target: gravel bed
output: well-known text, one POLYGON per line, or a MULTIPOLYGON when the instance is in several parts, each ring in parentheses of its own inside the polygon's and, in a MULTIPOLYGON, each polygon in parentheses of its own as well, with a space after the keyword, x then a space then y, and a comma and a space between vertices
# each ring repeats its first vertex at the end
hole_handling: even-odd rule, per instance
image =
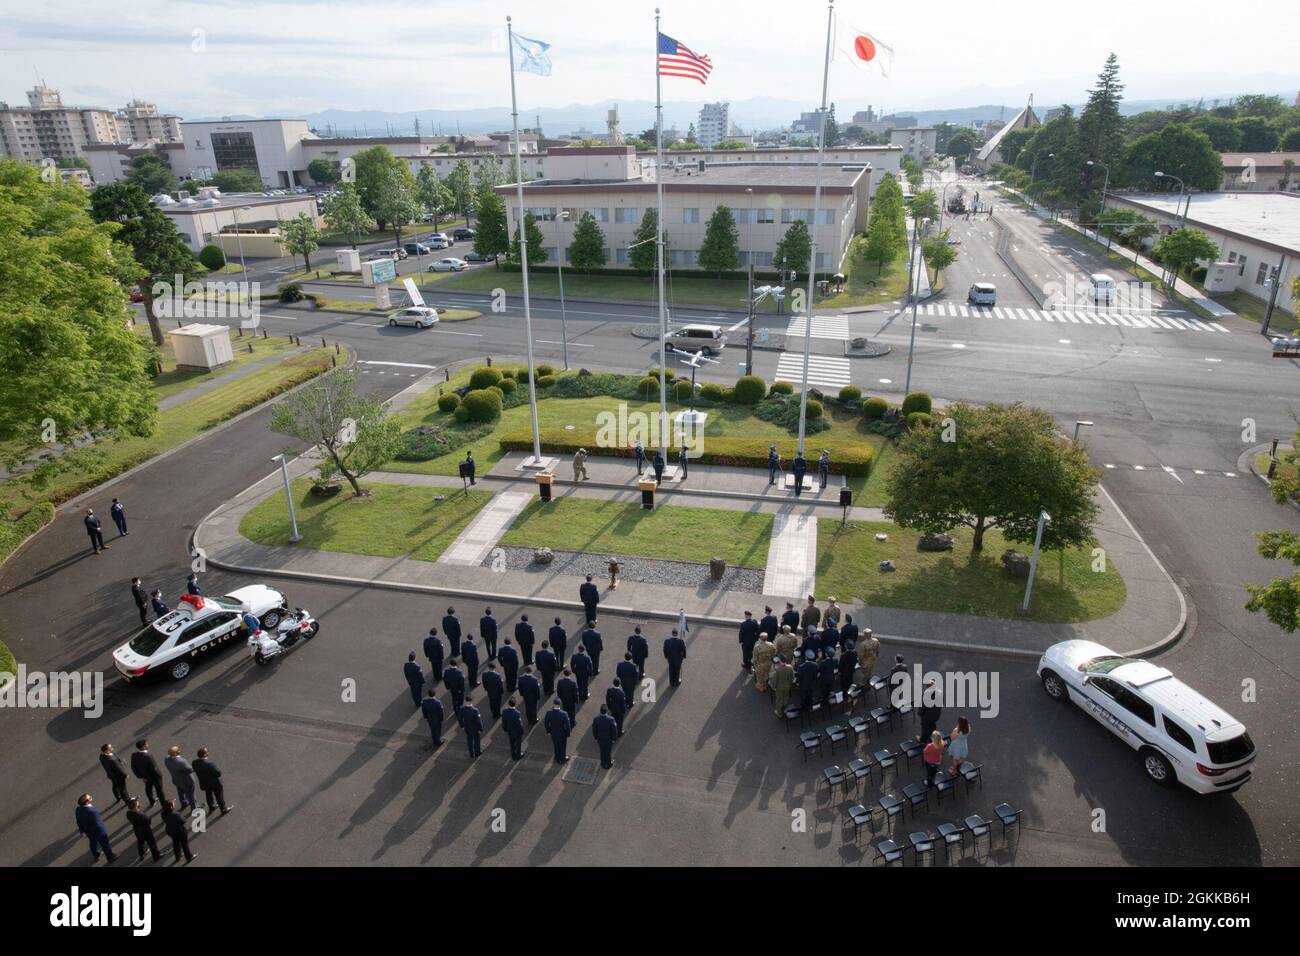
MULTIPOLYGON (((708 566, 704 564, 619 555, 618 559, 622 567, 620 580, 695 588, 701 591, 732 590, 762 594, 765 572, 759 569, 728 567, 720 581, 711 579, 708 566)), ((503 547, 507 570, 520 570, 538 573, 555 573, 579 576, 590 575, 607 582, 610 554, 572 552, 555 550, 553 562, 544 566, 532 561, 534 548, 503 547)), ((494 549, 482 563, 486 567, 492 566, 494 549)))

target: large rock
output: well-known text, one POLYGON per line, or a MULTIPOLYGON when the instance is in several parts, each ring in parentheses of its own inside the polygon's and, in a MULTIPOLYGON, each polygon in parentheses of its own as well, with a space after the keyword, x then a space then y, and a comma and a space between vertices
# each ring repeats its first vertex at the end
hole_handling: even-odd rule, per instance
POLYGON ((724 559, 716 557, 712 557, 709 562, 710 573, 713 580, 721 580, 726 570, 726 563, 724 559))
POLYGON ((544 547, 534 550, 532 562, 541 565, 547 565, 553 562, 554 558, 554 552, 549 548, 544 547))
POLYGON ((1030 571, 1030 560, 1028 556, 1008 548, 1001 556, 1001 561, 1008 572, 1014 577, 1027 579, 1030 571))
POLYGON ((951 551, 954 546, 954 538, 948 533, 931 533, 927 532, 920 535, 917 542, 917 550, 925 552, 934 552, 951 551))
POLYGON ((896 566, 892 560, 882 560, 879 564, 879 571, 886 573, 893 572, 896 570, 896 566))

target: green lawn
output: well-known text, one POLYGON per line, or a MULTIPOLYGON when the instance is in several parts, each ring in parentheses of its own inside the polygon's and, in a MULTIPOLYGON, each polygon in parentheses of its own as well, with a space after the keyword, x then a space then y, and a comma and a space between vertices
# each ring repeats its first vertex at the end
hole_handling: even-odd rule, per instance
POLYGON ((0 679, 0 686, 2 686, 17 673, 17 665, 13 654, 6 644, 0 640, 0 675, 10 675, 9 677, 0 679))
POLYGON ((597 552, 704 563, 715 556, 725 559, 729 566, 765 568, 774 518, 769 514, 662 505, 651 512, 642 508, 638 502, 611 502, 567 496, 546 503, 536 500, 526 507, 500 541, 502 545, 530 548, 545 546, 566 551, 597 552))
MULTIPOLYGON (((263 339, 259 336, 247 335, 240 337, 232 332, 231 341, 234 352, 234 362, 213 370, 189 369, 177 368, 175 356, 170 337, 159 351, 164 373, 154 378, 154 395, 157 402, 211 380, 221 378, 238 370, 248 364, 295 350, 297 346, 286 337, 278 336, 263 339), (247 351, 251 343, 253 352, 247 351)), ((137 333, 149 341, 149 330, 147 322, 139 322, 134 327, 137 333)))
MULTIPOLYGON (((1238 315, 1259 325, 1262 323, 1267 310, 1267 302, 1239 290, 1228 293, 1206 294, 1218 303, 1233 310, 1238 315)), ((1270 331, 1287 334, 1300 330, 1300 318, 1284 309, 1285 298, 1281 293, 1270 320, 1270 331)))
MULTIPOLYGON (((434 562, 492 497, 490 492, 471 491, 467 494, 459 487, 436 487, 378 484, 365 485, 371 492, 366 498, 353 498, 345 482, 344 490, 330 499, 310 495, 311 480, 300 479, 292 483, 299 529, 303 540, 294 547, 387 557, 405 557, 434 562), (436 495, 446 495, 444 502, 434 502, 436 495)), ((280 492, 251 509, 240 524, 240 533, 257 543, 287 547, 290 530, 287 506, 280 492)))
MULTIPOLYGON (((998 559, 1008 545, 997 531, 985 532, 983 553, 973 556, 970 550, 971 531, 964 529, 953 532, 957 542, 952 553, 924 553, 916 550, 917 533, 886 522, 851 522, 842 530, 839 520, 824 518, 818 521, 817 595, 864 601, 873 605, 1009 619, 1018 617, 1026 582, 1008 575, 998 559), (893 559, 898 569, 891 573, 878 570, 880 560, 893 559), (875 541, 877 531, 889 535, 885 543, 875 541)), ((1059 551, 1041 554, 1029 613, 1023 618, 1046 623, 1077 622, 1101 618, 1122 608, 1127 590, 1120 574, 1110 565, 1101 573, 1091 571, 1091 549, 1066 550, 1062 564, 1059 551)), ((1023 545, 1011 545, 1024 553, 1030 549, 1023 545)))
POLYGON ((847 280, 844 293, 833 294, 819 300, 819 304, 829 308, 850 308, 902 299, 908 292, 907 254, 905 250, 892 262, 885 263, 882 269, 874 260, 869 261, 858 252, 864 240, 860 236, 853 240, 853 251, 846 261, 845 272, 847 280))

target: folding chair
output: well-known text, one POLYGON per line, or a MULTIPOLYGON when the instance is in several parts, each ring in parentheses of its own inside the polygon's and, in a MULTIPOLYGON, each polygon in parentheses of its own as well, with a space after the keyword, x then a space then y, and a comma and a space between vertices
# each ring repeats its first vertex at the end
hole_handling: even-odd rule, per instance
POLYGON ((852 714, 859 702, 863 701, 865 696, 863 688, 851 684, 846 694, 845 713, 852 714))
POLYGON ((915 758, 923 755, 924 750, 924 746, 913 739, 910 739, 899 742, 898 746, 901 753, 907 760, 907 768, 910 770, 911 763, 915 758))
POLYGON ((861 780, 865 778, 870 780, 872 775, 872 765, 868 760, 861 758, 856 758, 849 763, 847 771, 852 777, 855 785, 859 785, 861 780))
POLYGON ((886 748, 875 752, 874 756, 877 766, 879 766, 882 772, 882 778, 885 770, 895 767, 898 759, 898 754, 886 748))
MULTIPOLYGON (((835 744, 846 741, 847 737, 847 730, 841 725, 837 724, 833 724, 825 728, 825 734, 831 745, 832 756, 835 751, 835 744)), ((846 750, 848 749, 846 743, 846 750)))
POLYGON ((898 797, 893 794, 884 794, 877 801, 880 810, 884 813, 886 824, 893 816, 902 814, 904 808, 904 804, 898 797))
POLYGON ((793 720, 802 720, 802 709, 797 705, 789 705, 784 708, 783 714, 787 733, 793 720))
POLYGON ((951 792, 955 799, 958 778, 949 774, 944 771, 939 771, 934 778, 933 785, 937 798, 937 803, 941 806, 943 794, 951 792))
POLYGON ((937 829, 939 836, 942 840, 945 857, 945 865, 950 864, 950 847, 954 844, 961 844, 964 849, 964 840, 965 828, 956 823, 946 822, 939 825, 937 829))
POLYGON ((903 866, 903 850, 897 843, 892 840, 887 839, 881 841, 876 847, 878 856, 877 859, 883 859, 886 866, 896 863, 903 866))
POLYGON ((825 768, 821 773, 820 780, 827 785, 830 799, 834 800, 834 790, 836 786, 840 786, 842 790, 846 787, 847 775, 845 771, 837 765, 825 768))
POLYGON ((860 741, 864 742, 869 739, 870 733, 870 725, 864 717, 857 716, 849 718, 848 723, 849 730, 854 734, 854 746, 856 747, 860 741))
POLYGON ((833 714, 836 707, 841 707, 844 713, 847 714, 847 707, 845 706, 845 695, 841 692, 835 691, 828 698, 826 709, 828 715, 833 714))
POLYGON ((994 808, 994 813, 999 819, 1002 825, 1002 834, 1005 845, 1006 839, 1006 832, 1013 824, 1016 828, 1019 835, 1022 811, 1014 809, 1007 803, 1001 803, 994 808))
POLYGON ((966 832, 970 833, 972 837, 972 845, 973 851, 977 846, 977 841, 980 836, 988 836, 991 846, 991 823, 978 814, 973 814, 965 818, 965 824, 966 832))
POLYGON ((929 805, 929 788, 924 784, 913 783, 905 786, 903 790, 904 796, 915 818, 916 808, 919 804, 924 803, 928 812, 930 808, 929 805))
POLYGON ((872 709, 869 714, 869 718, 878 731, 887 724, 892 724, 892 714, 891 709, 879 706, 872 709))
POLYGON ((814 750, 821 756, 822 754, 822 736, 820 732, 816 731, 806 731, 800 733, 800 744, 805 763, 810 752, 814 750))
POLYGON ((888 687, 888 683, 887 678, 879 675, 872 675, 868 683, 868 688, 872 694, 874 700, 878 702, 880 692, 888 687))
POLYGON ((854 833, 855 845, 860 841, 860 830, 863 825, 868 826, 871 836, 875 836, 874 823, 874 813, 863 805, 859 804, 849 808, 848 815, 850 821, 854 827, 854 833))
POLYGON ((978 782, 981 789, 983 784, 982 777, 982 765, 976 765, 968 763, 963 763, 959 768, 959 772, 966 785, 966 790, 969 795, 972 784, 978 782))
POLYGON ((915 718, 916 714, 911 703, 905 703, 894 709, 894 714, 898 719, 900 727, 902 723, 902 719, 910 715, 915 718))
POLYGON ((909 833, 909 842, 914 852, 914 864, 919 866, 921 855, 928 853, 932 854, 934 847, 934 839, 928 832, 920 831, 909 833))

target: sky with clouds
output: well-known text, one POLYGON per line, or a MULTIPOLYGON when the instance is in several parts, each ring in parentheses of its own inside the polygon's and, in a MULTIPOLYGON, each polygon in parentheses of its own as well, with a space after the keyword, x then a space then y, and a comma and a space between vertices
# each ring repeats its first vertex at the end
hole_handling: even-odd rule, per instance
MULTIPOLYGON (((406 110, 493 107, 510 102, 503 31, 509 13, 520 33, 552 43, 552 77, 520 76, 520 109, 619 99, 653 100, 654 0, 560 0, 523 2, 419 0, 137 0, 40 4, 0 0, 0 100, 22 105, 38 73, 71 104, 116 107, 137 96, 183 116, 227 115, 294 116, 326 109, 406 110)), ((1231 92, 1296 90, 1300 83, 1293 30, 1280 28, 1285 4, 1245 0, 1226 6, 1204 0, 1130 0, 871 3, 838 2, 838 14, 896 49, 891 78, 833 69, 830 94, 842 114, 867 106, 920 109, 1021 102, 1032 92, 1039 105, 1081 100, 1109 52, 1118 53, 1129 98, 1193 98, 1231 92)), ((817 105, 827 6, 817 0, 661 0, 664 32, 712 58, 716 68, 706 87, 684 80, 665 81, 664 100, 742 99, 767 95, 817 105)))

